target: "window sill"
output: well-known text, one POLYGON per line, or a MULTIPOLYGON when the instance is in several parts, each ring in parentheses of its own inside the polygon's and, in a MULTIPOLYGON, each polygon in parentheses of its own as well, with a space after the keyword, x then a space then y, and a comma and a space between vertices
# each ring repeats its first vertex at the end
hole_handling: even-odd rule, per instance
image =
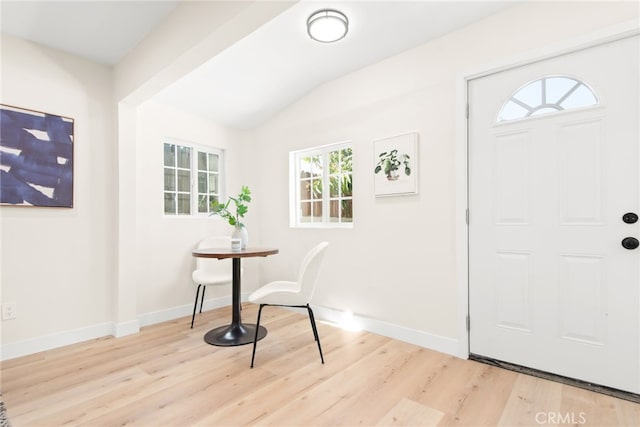
POLYGON ((340 224, 340 223, 333 224, 319 223, 314 224, 300 224, 290 225, 290 228, 295 229, 353 229, 353 223, 344 223, 340 224))

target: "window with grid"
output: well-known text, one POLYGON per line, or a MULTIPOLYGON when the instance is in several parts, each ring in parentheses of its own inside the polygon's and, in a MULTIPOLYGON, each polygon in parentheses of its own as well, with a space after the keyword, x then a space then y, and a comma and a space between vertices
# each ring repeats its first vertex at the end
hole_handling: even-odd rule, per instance
POLYGON ((180 143, 164 142, 164 214, 169 215, 179 215, 210 214, 212 202, 220 200, 222 196, 222 178, 223 152, 219 149, 199 147, 180 143))
POLYGON ((351 226, 353 219, 353 197, 352 148, 349 142, 289 153, 292 173, 291 222, 292 226, 304 227, 309 226, 351 226))
POLYGON ((573 77, 558 75, 550 75, 528 83, 516 90, 508 100, 504 103, 498 116, 498 123, 505 122, 581 108, 599 105, 598 97, 588 84, 573 77))

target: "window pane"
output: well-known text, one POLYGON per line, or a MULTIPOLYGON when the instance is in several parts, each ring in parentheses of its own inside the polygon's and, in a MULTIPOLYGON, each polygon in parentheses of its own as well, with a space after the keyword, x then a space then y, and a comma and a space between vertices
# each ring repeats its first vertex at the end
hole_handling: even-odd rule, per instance
POLYGON ((340 151, 336 150, 337 151, 333 151, 329 152, 329 173, 332 174, 340 172, 340 151))
POLYGON ((340 193, 339 194, 340 188, 340 177, 339 175, 335 175, 330 177, 329 182, 330 180, 330 192, 329 197, 334 198, 339 197, 340 193))
POLYGON ((314 222, 321 222, 322 220, 322 202, 312 202, 312 207, 313 211, 312 213, 314 222))
POLYGON ((581 85, 561 103, 561 106, 566 109, 577 108, 589 106, 597 104, 597 101, 594 94, 585 85, 581 85))
POLYGON ((322 199, 322 195, 323 191, 322 181, 319 179, 315 179, 311 181, 312 194, 312 198, 315 199, 322 199))
POLYGON ((329 220, 333 223, 346 222, 352 222, 352 199, 346 200, 330 200, 330 216, 329 220))
POLYGON ((169 191, 175 191, 175 169, 168 168, 164 168, 164 190, 169 191))
POLYGON ((205 213, 209 212, 208 205, 208 197, 205 195, 199 195, 198 198, 198 212, 201 213, 205 213))
POLYGON ((545 79, 546 93, 546 102, 550 104, 555 104, 577 84, 576 80, 570 78, 564 77, 551 77, 545 79))
POLYGON ((541 80, 539 80, 529 84, 523 88, 518 91, 513 97, 530 106, 534 107, 540 105, 542 102, 542 84, 541 80))
POLYGON ((165 193, 164 196, 164 213, 167 214, 175 214, 176 212, 176 207, 175 194, 171 193, 165 193))
POLYGON ((321 176, 323 172, 322 157, 318 155, 314 156, 313 155, 310 159, 311 166, 311 170, 314 176, 321 176))
POLYGON ((207 174, 203 172, 198 172, 198 193, 207 193, 207 174))
POLYGON ((303 223, 311 222, 311 203, 309 202, 302 202, 300 205, 300 222, 305 222, 303 223))
POLYGON ((202 152, 198 151, 198 170, 202 171, 206 171, 207 169, 207 153, 202 152))
POLYGON ((526 117, 529 112, 530 111, 510 100, 504 106, 501 112, 499 121, 513 120, 526 117))
POLYGON ((351 174, 346 174, 341 176, 341 196, 344 197, 352 197, 353 193, 353 178, 351 174))
POLYGON ((218 175, 216 174, 209 174, 209 193, 212 194, 217 194, 218 192, 218 175))
POLYGON ((175 166, 175 150, 176 146, 171 144, 166 144, 165 142, 164 147, 164 165, 167 166, 175 166))
POLYGON ((350 148, 345 148, 341 150, 341 161, 340 168, 342 172, 351 172, 352 170, 352 149, 350 148))
POLYGON ((190 148, 186 147, 178 146, 177 159, 177 166, 181 168, 190 169, 191 167, 190 152, 190 148))
POLYGON ((190 171, 177 170, 178 176, 178 186, 177 190, 183 192, 190 192, 190 171))
POLYGON ((330 203, 329 221, 333 223, 335 223, 339 222, 340 208, 339 200, 331 200, 330 203))
POLYGON ((180 214, 190 214, 190 201, 191 199, 189 194, 179 194, 177 195, 178 201, 178 209, 177 213, 180 214))
POLYGON ((341 221, 344 222, 352 222, 353 220, 353 202, 350 198, 349 200, 342 200, 341 203, 341 221))
POLYGON ((311 163, 311 158, 307 157, 300 159, 300 178, 307 178, 311 177, 311 168, 312 170, 311 163))
POLYGON ((300 200, 307 200, 311 199, 311 180, 302 180, 300 183, 300 200))
POLYGON ((209 159, 209 171, 218 172, 219 172, 219 156, 216 154, 208 153, 209 159))

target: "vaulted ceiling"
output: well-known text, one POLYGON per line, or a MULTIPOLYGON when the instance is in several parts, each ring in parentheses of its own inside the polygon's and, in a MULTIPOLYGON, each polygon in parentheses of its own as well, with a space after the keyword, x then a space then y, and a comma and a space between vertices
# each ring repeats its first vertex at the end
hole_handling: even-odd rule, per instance
MULTIPOLYGON (((465 26, 512 5, 512 1, 342 1, 338 2, 300 1, 158 94, 155 99, 231 127, 245 129, 256 127, 321 84, 465 26), (321 8, 338 9, 348 16, 350 24, 347 36, 339 42, 328 44, 314 42, 306 33, 306 21, 309 15, 321 8)), ((174 10, 180 1, 34 1, 4 1, 0 3, 2 31, 108 65, 116 64, 165 18, 174 10)))

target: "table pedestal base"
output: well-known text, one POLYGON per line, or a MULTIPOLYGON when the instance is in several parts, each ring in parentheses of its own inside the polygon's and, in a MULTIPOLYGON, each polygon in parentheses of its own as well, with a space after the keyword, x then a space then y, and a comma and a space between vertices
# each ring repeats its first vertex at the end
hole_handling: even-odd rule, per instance
MULTIPOLYGON (((253 343, 255 335, 255 324, 241 324, 233 324, 220 327, 211 330, 205 334, 204 341, 211 345, 222 346, 238 346, 253 343)), ((266 328, 260 326, 258 334, 258 340, 260 340, 266 336, 267 332, 266 328)))

